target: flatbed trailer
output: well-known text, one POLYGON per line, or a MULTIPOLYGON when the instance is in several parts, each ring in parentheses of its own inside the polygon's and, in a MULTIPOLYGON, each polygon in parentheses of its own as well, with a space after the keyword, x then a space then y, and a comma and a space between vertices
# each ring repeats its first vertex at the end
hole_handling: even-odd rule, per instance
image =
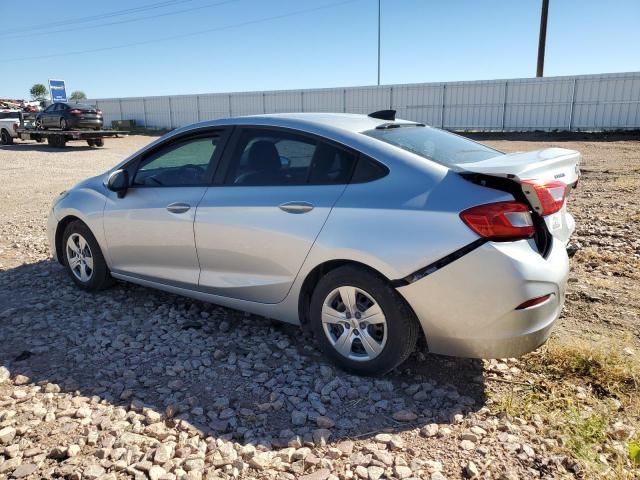
POLYGON ((25 140, 34 140, 39 143, 47 141, 49 145, 55 148, 64 148, 69 141, 86 141, 89 146, 103 147, 104 143, 104 138, 109 137, 117 138, 127 136, 128 131, 104 130, 45 130, 20 127, 15 130, 18 138, 25 140))

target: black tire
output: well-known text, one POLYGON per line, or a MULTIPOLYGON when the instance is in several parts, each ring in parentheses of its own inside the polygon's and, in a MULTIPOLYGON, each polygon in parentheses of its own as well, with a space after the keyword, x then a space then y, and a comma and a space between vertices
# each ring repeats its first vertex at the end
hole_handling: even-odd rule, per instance
POLYGON ((46 130, 46 126, 45 128, 42 122, 42 119, 36 119, 35 126, 36 130, 46 130))
POLYGON ((60 128, 63 130, 67 130, 68 128, 68 124, 66 120, 67 119, 61 118, 60 123, 60 128))
POLYGON ((6 129, 2 129, 0 132, 0 144, 3 145, 9 145, 13 144, 13 139, 9 133, 6 129))
POLYGON ((104 139, 100 138, 94 140, 94 145, 97 147, 103 147, 104 145, 104 139))
POLYGON ((405 361, 415 348, 419 330, 419 325, 413 313, 395 289, 390 286, 386 280, 361 267, 353 266, 344 266, 331 271, 320 279, 312 295, 310 307, 310 325, 317 342, 324 353, 341 369, 360 375, 379 376, 391 371, 405 361), (343 286, 351 286, 366 292, 381 308, 386 320, 387 338, 381 352, 375 357, 369 360, 354 360, 343 355, 334 347, 325 333, 322 321, 322 311, 324 302, 334 290, 343 286))
POLYGON ((87 142, 88 146, 92 147, 95 146, 94 140, 87 140, 87 142))
POLYGON ((36 137, 35 140, 38 143, 42 143, 46 140, 44 138, 40 137, 36 137))
POLYGON ((62 241, 62 253, 63 261, 68 273, 72 279, 81 289, 92 292, 101 290, 109 287, 114 283, 103 255, 99 246, 95 238, 89 228, 82 221, 72 221, 65 229, 62 241), (81 280, 72 269, 70 262, 70 250, 67 246, 70 237, 75 234, 79 235, 87 242, 93 267, 89 278, 85 281, 81 280))

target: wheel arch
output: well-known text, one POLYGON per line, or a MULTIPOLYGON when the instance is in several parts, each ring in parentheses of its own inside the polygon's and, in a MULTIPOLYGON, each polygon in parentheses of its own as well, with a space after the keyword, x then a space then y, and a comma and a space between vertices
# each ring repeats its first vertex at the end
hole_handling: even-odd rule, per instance
POLYGON ((55 245, 56 253, 58 260, 60 264, 64 265, 63 250, 62 244, 63 240, 64 232, 69 224, 75 221, 81 222, 90 229, 88 225, 84 221, 78 217, 74 215, 67 215, 59 221, 56 227, 55 238, 55 245))
MULTIPOLYGON (((331 271, 344 266, 353 266, 358 267, 376 276, 391 286, 392 281, 379 271, 372 267, 363 263, 354 260, 342 259, 336 259, 323 262, 315 266, 306 276, 299 291, 298 302, 298 315, 302 326, 308 325, 309 321, 309 313, 312 294, 317 284, 322 277, 331 271)), ((412 308, 401 295, 398 295, 412 313, 415 318, 415 313, 412 308)))

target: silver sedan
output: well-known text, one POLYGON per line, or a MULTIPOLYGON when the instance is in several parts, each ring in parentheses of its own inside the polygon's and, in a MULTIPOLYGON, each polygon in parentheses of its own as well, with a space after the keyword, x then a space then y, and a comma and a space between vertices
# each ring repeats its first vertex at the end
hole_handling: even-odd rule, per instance
POLYGON ((168 133, 103 174, 82 182, 55 199, 47 225, 51 251, 79 287, 92 292, 107 287, 119 279, 309 327, 323 351, 339 366, 356 374, 383 374, 406 360, 422 334, 430 352, 467 357, 512 357, 530 351, 545 342, 562 308, 569 267, 565 248, 575 224, 565 205, 568 193, 578 182, 580 154, 556 147, 528 153, 505 154, 462 137, 415 122, 396 119, 393 110, 369 114, 281 114, 224 119, 196 124, 168 133))

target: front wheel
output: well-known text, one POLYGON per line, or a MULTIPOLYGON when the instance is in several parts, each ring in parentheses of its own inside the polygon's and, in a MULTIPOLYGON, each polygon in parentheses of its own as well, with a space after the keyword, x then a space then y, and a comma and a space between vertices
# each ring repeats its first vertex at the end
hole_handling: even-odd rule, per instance
POLYGON ((383 279, 365 269, 354 266, 345 266, 333 270, 320 279, 313 293, 310 308, 310 319, 315 338, 326 355, 343 370, 362 375, 381 375, 390 371, 405 361, 415 347, 418 333, 418 324, 413 314, 399 294, 383 279))
POLYGON ((109 287, 113 282, 106 261, 95 238, 87 226, 79 221, 74 221, 67 226, 64 232, 62 245, 64 262, 68 272, 74 282, 81 288, 88 291, 97 291, 109 287))

